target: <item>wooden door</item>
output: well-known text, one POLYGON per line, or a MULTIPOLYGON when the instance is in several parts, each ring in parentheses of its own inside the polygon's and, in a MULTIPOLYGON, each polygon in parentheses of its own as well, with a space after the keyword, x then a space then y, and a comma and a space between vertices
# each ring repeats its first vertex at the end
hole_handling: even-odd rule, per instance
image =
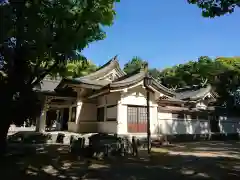
POLYGON ((127 115, 128 113, 127 120, 128 132, 135 133, 143 133, 147 132, 147 108, 143 106, 128 106, 127 115))

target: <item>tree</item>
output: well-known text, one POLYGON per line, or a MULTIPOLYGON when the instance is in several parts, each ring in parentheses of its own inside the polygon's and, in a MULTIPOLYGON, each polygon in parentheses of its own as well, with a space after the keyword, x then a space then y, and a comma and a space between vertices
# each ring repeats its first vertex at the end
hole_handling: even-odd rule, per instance
POLYGON ((73 56, 76 49, 80 52, 90 43, 95 41, 104 39, 106 35, 102 29, 102 26, 108 26, 112 25, 115 16, 114 5, 118 0, 87 0, 83 1, 67 0, 37 0, 33 1, 27 0, 10 0, 6 3, 0 4, 0 88, 0 112, 1 116, 0 127, 0 144, 4 146, 10 122, 19 123, 30 117, 34 116, 38 113, 39 107, 35 104, 39 104, 37 94, 32 90, 36 85, 40 83, 45 76, 53 72, 57 72, 66 67, 66 63, 70 61, 73 56))
POLYGON ((64 74, 64 76, 66 76, 74 78, 84 76, 88 74, 96 71, 98 67, 90 61, 84 62, 86 61, 79 60, 81 61, 77 60, 79 61, 72 61, 68 63, 67 62, 67 66, 66 70, 67 69, 64 74))
POLYGON ((220 97, 218 101, 219 105, 224 105, 228 107, 228 109, 235 109, 240 108, 239 97, 239 92, 240 86, 239 88, 240 78, 240 57, 219 57, 213 60, 206 56, 202 56, 198 58, 198 61, 190 61, 184 64, 177 65, 170 68, 165 69, 160 72, 160 79, 163 85, 173 89, 188 86, 199 85, 203 86, 207 84, 211 84, 219 95, 220 97))
MULTIPOLYGON (((148 62, 137 56, 133 57, 131 61, 127 62, 124 66, 124 69, 123 70, 128 74, 132 73, 137 70, 143 67, 148 66, 148 62)), ((159 80, 159 76, 160 74, 159 70, 158 70, 155 68, 151 68, 149 69, 148 70, 149 74, 154 78, 157 80, 159 80)))
POLYGON ((159 81, 160 81, 160 71, 156 68, 150 68, 149 71, 150 76, 151 76, 155 79, 159 81))
POLYGON ((202 9, 202 14, 204 17, 208 17, 212 18, 217 16, 221 16, 225 14, 234 12, 234 10, 235 8, 240 6, 240 1, 238 0, 188 0, 188 2, 192 4, 196 4, 198 7, 202 9))
POLYGON ((136 56, 134 57, 133 57, 131 61, 127 62, 124 66, 123 70, 128 74, 129 74, 143 67, 144 66, 148 65, 147 61, 145 61, 141 58, 137 56, 136 56))

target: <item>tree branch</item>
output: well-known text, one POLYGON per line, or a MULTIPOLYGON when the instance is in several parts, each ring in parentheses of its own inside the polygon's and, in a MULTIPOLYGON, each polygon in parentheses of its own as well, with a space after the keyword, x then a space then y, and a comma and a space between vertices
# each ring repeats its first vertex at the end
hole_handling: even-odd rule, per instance
POLYGON ((58 62, 56 62, 46 70, 40 75, 38 76, 36 80, 32 83, 32 87, 36 86, 37 85, 43 80, 45 76, 49 74, 52 70, 58 66, 58 62))

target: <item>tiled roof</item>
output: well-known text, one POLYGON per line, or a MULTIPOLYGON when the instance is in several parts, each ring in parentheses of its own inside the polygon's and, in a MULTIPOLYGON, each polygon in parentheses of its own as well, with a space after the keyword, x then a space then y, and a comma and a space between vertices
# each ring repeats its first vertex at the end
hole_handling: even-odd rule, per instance
POLYGON ((103 77, 108 74, 114 69, 118 72, 120 76, 124 76, 125 74, 120 68, 117 58, 117 56, 116 56, 113 58, 104 65, 101 67, 96 71, 88 75, 77 78, 67 78, 63 79, 59 86, 66 83, 73 84, 83 84, 88 85, 93 89, 99 89, 104 86, 108 85, 110 82, 111 81, 103 80, 97 80, 102 77, 103 77))
POLYGON ((82 77, 82 78, 66 79, 64 79, 64 82, 69 82, 71 84, 85 84, 91 86, 92 89, 99 89, 110 83, 110 81, 106 80, 90 80, 86 78, 82 77))
POLYGON ((204 87, 198 86, 190 87, 179 89, 176 90, 175 98, 177 99, 184 100, 197 100, 201 98, 202 98, 209 93, 212 89, 211 85, 209 85, 204 87))
POLYGON ((56 79, 52 79, 48 77, 45 78, 45 80, 44 78, 40 84, 40 86, 36 87, 36 90, 39 91, 49 92, 53 92, 60 82, 61 80, 60 78, 56 79))
POLYGON ((117 69, 119 73, 123 76, 126 74, 121 70, 121 69, 118 62, 117 57, 116 55, 114 58, 113 58, 101 67, 96 71, 88 75, 82 77, 86 79, 92 80, 99 79, 97 78, 102 77, 106 75, 111 71, 114 69, 117 69))
POLYGON ((145 76, 146 75, 145 71, 141 70, 143 69, 139 69, 137 70, 131 74, 126 75, 121 78, 120 78, 116 80, 110 84, 109 85, 110 87, 115 88, 119 88, 132 85, 133 84, 137 83, 142 80, 145 76))

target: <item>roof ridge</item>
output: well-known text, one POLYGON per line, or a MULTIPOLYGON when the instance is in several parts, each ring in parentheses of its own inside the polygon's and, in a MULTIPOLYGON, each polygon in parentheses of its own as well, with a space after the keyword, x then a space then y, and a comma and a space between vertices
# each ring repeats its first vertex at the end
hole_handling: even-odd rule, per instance
POLYGON ((115 80, 111 82, 116 82, 121 81, 135 75, 141 73, 142 71, 143 73, 142 68, 143 67, 139 68, 130 73, 127 74, 121 77, 116 79, 117 80, 115 80))
POLYGON ((112 69, 118 66, 119 66, 118 60, 117 59, 117 55, 115 56, 106 63, 96 70, 96 71, 85 76, 80 77, 83 78, 93 78, 97 76, 98 76, 98 75, 101 71, 104 72, 105 67, 106 69, 108 68, 112 69))
POLYGON ((99 67, 96 71, 97 71, 107 66, 112 63, 118 63, 117 56, 118 55, 115 56, 112 58, 107 62, 103 65, 99 67))

